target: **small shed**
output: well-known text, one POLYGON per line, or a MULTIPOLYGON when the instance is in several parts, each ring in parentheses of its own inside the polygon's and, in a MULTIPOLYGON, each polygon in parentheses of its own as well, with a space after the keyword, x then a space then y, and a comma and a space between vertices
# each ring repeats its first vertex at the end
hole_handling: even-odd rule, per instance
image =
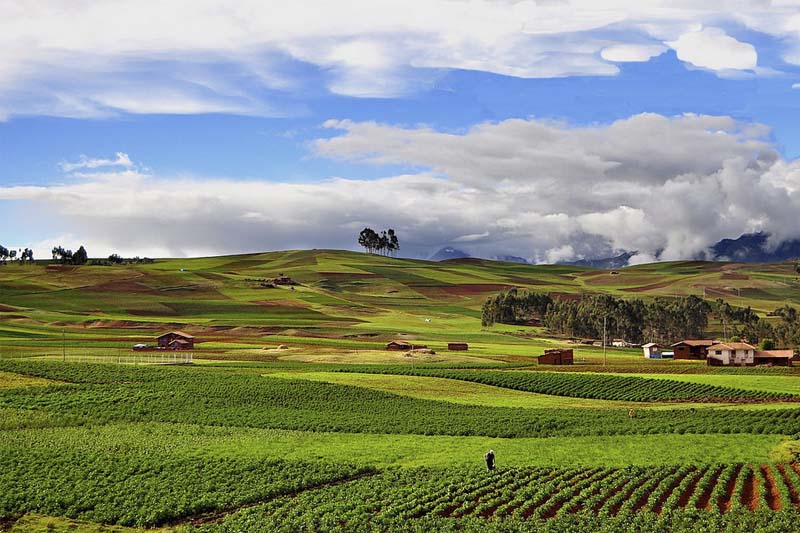
POLYGON ((661 359, 662 357, 661 346, 658 344, 653 342, 642 345, 644 357, 650 359, 661 359))
POLYGON ((574 364, 573 349, 547 349, 544 354, 537 357, 538 364, 559 365, 570 365, 574 364))
POLYGON ((420 344, 416 344, 405 341, 399 340, 389 342, 386 346, 386 350, 400 351, 404 351, 420 349, 426 349, 428 345, 420 344))
POLYGON ((453 351, 467 351, 468 349, 468 344, 464 342, 451 342, 453 343, 448 343, 448 350, 453 351))
POLYGON ((163 349, 194 349, 194 337, 186 333, 179 331, 172 331, 157 337, 158 346, 163 349), (183 341, 178 344, 174 341, 183 341))

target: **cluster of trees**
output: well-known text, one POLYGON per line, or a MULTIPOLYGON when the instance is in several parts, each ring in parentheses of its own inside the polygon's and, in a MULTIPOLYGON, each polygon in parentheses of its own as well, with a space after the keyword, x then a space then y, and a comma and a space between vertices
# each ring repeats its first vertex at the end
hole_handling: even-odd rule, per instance
POLYGON ((88 259, 88 254, 83 245, 81 245, 77 251, 72 252, 72 250, 66 249, 61 246, 57 246, 52 249, 52 257, 54 261, 58 261, 62 264, 83 265, 87 263, 88 259))
POLYGON ((639 299, 622 299, 607 295, 591 295, 576 299, 554 299, 548 295, 513 289, 490 298, 484 303, 482 311, 482 322, 486 327, 496 323, 518 324, 537 319, 553 333, 573 337, 601 338, 604 332, 604 320, 607 337, 622 338, 630 342, 641 343, 646 341, 669 342, 680 339, 701 337, 708 325, 708 318, 711 308, 707 302, 696 296, 677 298, 657 298, 649 302, 639 299))
POLYGON ((1 245, 0 246, 0 263, 5 264, 10 260, 17 260, 23 263, 28 262, 33 263, 34 261, 33 250, 28 248, 21 249, 17 250, 13 249, 9 249, 1 245))
POLYGON ((400 247, 398 238, 394 230, 390 229, 383 231, 379 234, 367 226, 360 232, 358 238, 358 244, 364 248, 369 253, 391 256, 395 256, 400 247))
POLYGON ((125 258, 115 253, 108 256, 107 260, 98 260, 93 262, 92 264, 104 265, 108 266, 115 265, 138 264, 150 264, 154 262, 152 258, 135 256, 131 258, 125 258))

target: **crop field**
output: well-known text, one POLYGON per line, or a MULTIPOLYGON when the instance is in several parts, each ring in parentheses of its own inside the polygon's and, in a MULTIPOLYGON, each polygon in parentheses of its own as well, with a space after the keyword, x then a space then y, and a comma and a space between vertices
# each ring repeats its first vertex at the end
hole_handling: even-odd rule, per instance
MULTIPOLYGON (((323 249, 196 259, 171 259, 129 266, 0 265, 0 531, 172 532, 373 531, 574 531, 796 531, 800 511, 800 368, 712 368, 695 361, 644 360, 640 349, 603 348, 554 337, 538 325, 481 325, 481 303, 499 290, 515 287, 574 297, 601 293, 640 298, 706 293, 710 300, 726 293, 732 305, 749 305, 763 317, 780 305, 800 303, 800 290, 793 264, 758 265, 687 262, 635 266, 612 273, 571 266, 535 266, 466 259, 435 264, 323 249), (154 343, 157 334, 180 329, 196 337, 190 365, 171 353, 132 351, 134 343, 154 343), (574 348, 576 365, 569 367, 538 366, 536 356, 555 346, 574 348), (427 345, 434 353, 386 351, 390 339, 427 345), (297 284, 264 288, 265 279, 290 276, 297 284), (498 468, 488 473, 482 456, 493 448, 498 468), (448 342, 469 342, 467 352, 448 351, 448 342)), ((718 336, 720 325, 712 319, 709 334, 718 336)))

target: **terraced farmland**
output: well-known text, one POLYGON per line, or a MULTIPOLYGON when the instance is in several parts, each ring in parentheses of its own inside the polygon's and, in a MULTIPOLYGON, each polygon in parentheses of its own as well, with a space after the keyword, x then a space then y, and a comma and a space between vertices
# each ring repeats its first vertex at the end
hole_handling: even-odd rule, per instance
MULTIPOLYGON (((712 299, 734 287, 762 316, 779 305, 800 301, 793 265, 682 263, 635 266, 617 274, 567 266, 540 267, 469 260, 439 264, 329 251, 294 251, 231 257, 158 261, 153 264, 119 267, 0 266, 0 531, 152 531, 164 532, 427 531, 561 532, 794 531, 800 517, 800 392, 798 368, 717 368, 693 361, 644 361, 639 349, 608 349, 606 362, 601 348, 554 337, 541 327, 528 325, 481 326, 480 306, 486 296, 505 287, 529 288, 571 298, 590 292, 639 297, 708 293, 712 299), (131 346, 176 328, 196 335, 193 365, 177 365, 130 350, 131 346), (551 347, 573 347, 576 365, 562 368, 539 366, 534 356, 551 347), (395 339, 425 344, 436 353, 387 351, 384 344, 395 339), (261 279, 290 275, 299 285, 264 288, 261 279), (489 448, 496 450, 498 469, 486 472, 482 457, 489 448), (468 352, 449 352, 448 342, 468 342, 468 352)), ((719 324, 711 321, 709 336, 718 335, 719 324)))

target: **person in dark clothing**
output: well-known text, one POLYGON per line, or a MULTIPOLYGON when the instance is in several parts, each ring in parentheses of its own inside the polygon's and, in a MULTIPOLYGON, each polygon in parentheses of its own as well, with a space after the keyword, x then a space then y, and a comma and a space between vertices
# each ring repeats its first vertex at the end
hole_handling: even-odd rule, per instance
POLYGON ((491 448, 488 453, 486 453, 484 457, 486 463, 487 471, 491 471, 494 470, 495 466, 495 456, 494 452, 491 448))

